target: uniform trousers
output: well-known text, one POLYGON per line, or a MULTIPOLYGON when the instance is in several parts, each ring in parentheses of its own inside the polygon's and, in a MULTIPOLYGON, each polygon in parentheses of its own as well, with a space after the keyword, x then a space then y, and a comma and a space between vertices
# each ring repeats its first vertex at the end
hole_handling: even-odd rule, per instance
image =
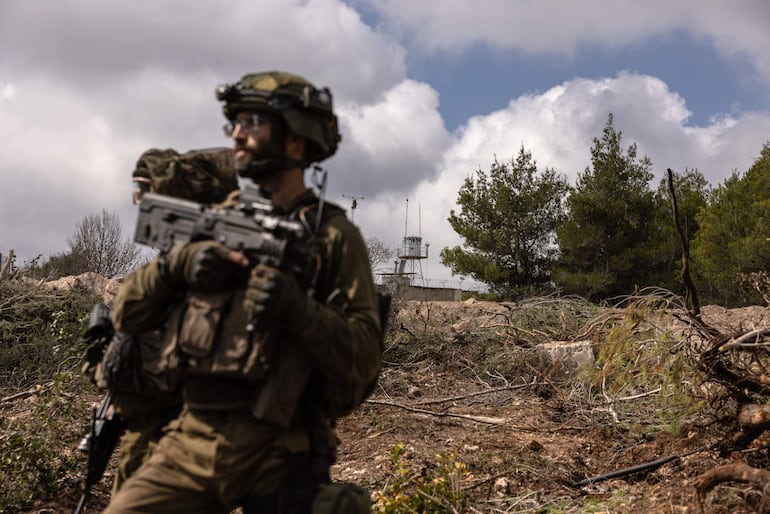
POLYGON ((307 431, 296 429, 285 429, 256 420, 247 409, 239 410, 187 410, 169 425, 169 430, 159 442, 152 455, 122 487, 113 498, 105 512, 109 514, 125 513, 148 514, 161 513, 226 514, 248 501, 254 504, 253 498, 268 497, 277 491, 297 462, 309 462, 310 441, 307 431))

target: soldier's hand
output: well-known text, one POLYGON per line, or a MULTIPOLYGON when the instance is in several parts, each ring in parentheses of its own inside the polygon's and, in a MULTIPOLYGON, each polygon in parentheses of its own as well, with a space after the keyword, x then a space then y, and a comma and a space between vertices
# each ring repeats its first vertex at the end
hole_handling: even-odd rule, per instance
POLYGON ((244 300, 244 307, 246 311, 256 318, 259 324, 264 324, 267 328, 276 324, 281 325, 295 324, 299 328, 311 313, 314 303, 292 278, 275 268, 261 263, 252 270, 244 300))
POLYGON ((234 251, 215 241, 199 241, 185 244, 179 243, 173 246, 166 256, 167 270, 170 277, 178 283, 185 282, 192 290, 206 292, 221 291, 233 286, 233 281, 239 278, 245 280, 247 273, 248 260, 242 253, 234 251))
POLYGON ((124 389, 133 385, 133 390, 137 390, 136 384, 131 384, 132 376, 132 372, 135 366, 135 353, 136 351, 135 342, 132 336, 121 332, 116 332, 106 350, 102 362, 102 376, 105 384, 108 389, 124 389))

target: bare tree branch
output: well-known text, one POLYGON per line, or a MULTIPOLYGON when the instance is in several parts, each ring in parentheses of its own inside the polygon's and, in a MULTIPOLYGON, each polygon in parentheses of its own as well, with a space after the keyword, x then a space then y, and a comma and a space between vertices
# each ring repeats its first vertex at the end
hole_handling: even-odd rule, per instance
POLYGON ((84 268, 82 272, 91 271, 110 278, 128 273, 135 267, 140 253, 133 241, 129 239, 123 239, 120 221, 116 213, 102 210, 101 214, 89 214, 79 222, 76 231, 68 240, 73 255, 79 256, 83 263, 84 268))
POLYGON ((373 272, 384 271, 388 269, 395 254, 395 250, 386 246, 383 242, 375 238, 366 238, 366 244, 371 266, 373 272))
POLYGON ((368 399, 365 403, 369 404, 387 406, 400 408, 411 412, 439 417, 449 417, 462 419, 484 424, 503 425, 507 423, 507 419, 482 416, 467 415, 442 412, 436 412, 423 409, 414 408, 409 406, 393 402, 368 399))

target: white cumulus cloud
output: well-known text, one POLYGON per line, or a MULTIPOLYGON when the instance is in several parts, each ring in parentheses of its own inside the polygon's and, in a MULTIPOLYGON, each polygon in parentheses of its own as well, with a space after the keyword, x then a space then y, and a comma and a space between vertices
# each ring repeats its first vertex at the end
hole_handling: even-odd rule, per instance
POLYGON ((675 2, 656 0, 642 2, 631 0, 590 0, 578 2, 570 0, 477 0, 473 2, 462 0, 444 0, 438 9, 435 3, 407 0, 366 0, 367 4, 382 15, 384 25, 397 34, 402 35, 425 52, 460 52, 479 42, 494 48, 518 51, 531 54, 544 53, 572 56, 583 46, 612 47, 634 44, 682 30, 712 45, 727 58, 743 58, 749 61, 766 83, 770 83, 770 54, 766 51, 770 43, 770 4, 764 0, 740 0, 732 2, 717 0, 679 0, 675 2))

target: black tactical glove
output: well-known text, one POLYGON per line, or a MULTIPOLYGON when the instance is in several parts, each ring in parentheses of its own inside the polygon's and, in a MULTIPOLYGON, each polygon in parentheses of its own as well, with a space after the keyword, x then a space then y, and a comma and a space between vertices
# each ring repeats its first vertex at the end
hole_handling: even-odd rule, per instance
POLYGON ((191 290, 207 292, 223 291, 233 287, 240 280, 245 282, 248 272, 245 263, 237 263, 227 257, 232 251, 216 241, 207 240, 188 243, 176 243, 164 257, 165 261, 165 267, 162 271, 174 284, 186 283, 191 290))
POLYGON ((259 325, 268 328, 276 325, 290 326, 296 331, 301 331, 310 320, 315 309, 315 302, 297 285, 296 281, 276 268, 262 264, 253 268, 244 299, 244 309, 255 318, 259 325))
POLYGON ((133 383, 133 373, 136 362, 136 349, 135 342, 132 336, 121 332, 116 332, 106 350, 102 362, 102 377, 108 389, 113 390, 118 389, 122 390, 129 389, 136 389, 136 384, 133 383))

